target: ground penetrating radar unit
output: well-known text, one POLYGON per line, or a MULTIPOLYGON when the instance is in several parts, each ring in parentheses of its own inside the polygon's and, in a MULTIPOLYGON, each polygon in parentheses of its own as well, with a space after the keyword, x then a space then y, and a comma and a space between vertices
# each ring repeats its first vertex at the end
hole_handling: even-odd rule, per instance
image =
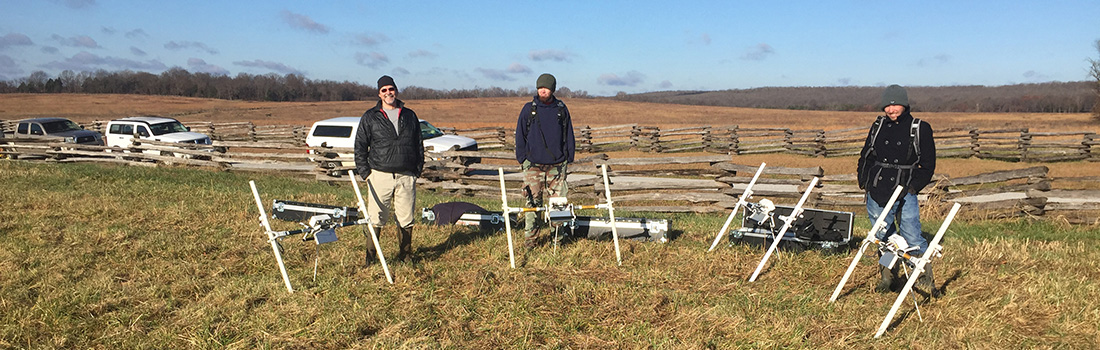
MULTIPOLYGON (((259 213, 259 221, 268 238, 288 292, 294 291, 284 263, 281 240, 290 236, 302 234, 302 241, 314 241, 318 247, 314 268, 314 279, 316 276, 319 259, 319 245, 337 241, 336 228, 355 225, 366 225, 371 237, 379 260, 389 283, 394 283, 381 250, 374 227, 366 213, 366 205, 353 170, 348 173, 357 196, 358 208, 354 208, 279 200, 273 201, 271 217, 287 221, 298 222, 302 229, 283 231, 273 231, 254 180, 248 181, 259 213)), ((373 189, 368 180, 367 185, 369 191, 373 194, 373 189)))
MULTIPOLYGON (((909 247, 907 243, 897 235, 893 235, 884 241, 876 238, 876 234, 887 229, 887 221, 889 215, 880 215, 861 244, 849 266, 830 298, 830 302, 836 301, 846 283, 858 264, 866 248, 873 246, 877 248, 881 255, 877 262, 887 268, 892 268, 899 263, 907 277, 906 283, 900 292, 887 315, 882 322, 876 333, 875 338, 882 337, 899 308, 911 291, 934 257, 942 257, 943 248, 941 244, 944 234, 961 207, 960 203, 954 203, 948 214, 922 256, 918 257, 908 254, 917 247, 909 247)), ((904 186, 898 186, 884 207, 887 213, 904 190, 904 186)), ((919 308, 914 295, 914 304, 918 317, 923 321, 919 308)))

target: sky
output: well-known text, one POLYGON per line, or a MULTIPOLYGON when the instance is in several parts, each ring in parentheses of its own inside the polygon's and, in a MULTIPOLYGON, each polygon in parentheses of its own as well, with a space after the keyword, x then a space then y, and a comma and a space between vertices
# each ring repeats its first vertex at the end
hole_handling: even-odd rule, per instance
POLYGON ((174 67, 215 74, 297 74, 312 80, 350 81, 372 86, 381 75, 392 75, 398 86, 417 86, 442 90, 479 88, 532 89, 541 73, 555 74, 559 86, 599 96, 666 90, 717 90, 785 86, 903 86, 996 85, 1088 80, 1089 59, 1100 59, 1096 46, 1100 36, 1100 0, 996 1, 991 0, 909 1, 689 1, 340 1, 225 0, 221 1, 0 0, 0 80, 22 79, 39 70, 55 78, 61 71, 142 71, 158 74, 174 67))

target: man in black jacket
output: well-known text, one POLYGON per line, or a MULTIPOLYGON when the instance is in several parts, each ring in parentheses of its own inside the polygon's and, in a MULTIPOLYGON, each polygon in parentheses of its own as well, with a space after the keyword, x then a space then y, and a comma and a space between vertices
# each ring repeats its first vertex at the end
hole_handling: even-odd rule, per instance
MULTIPOLYGON (((416 192, 415 183, 421 173, 425 162, 419 120, 414 111, 405 107, 403 102, 397 99, 398 89, 390 76, 382 76, 377 82, 380 101, 362 115, 356 135, 354 146, 355 163, 358 174, 369 181, 368 186, 372 191, 368 191, 368 211, 372 223, 380 227, 384 226, 390 215, 389 208, 393 208, 399 233, 399 252, 396 260, 405 260, 412 252, 411 244, 416 192)), ((367 261, 371 263, 374 250, 367 248, 367 261)))
MULTIPOLYGON (((928 123, 912 117, 906 90, 898 85, 890 85, 883 93, 879 107, 887 115, 878 117, 870 130, 858 161, 857 175, 860 188, 866 190, 866 206, 870 220, 874 223, 880 215, 886 215, 887 229, 876 233, 876 238, 883 241, 895 233, 903 238, 909 247, 919 247, 909 253, 920 257, 928 247, 928 242, 922 235, 917 194, 930 183, 936 167, 936 152, 932 129, 928 123), (884 207, 897 186, 903 186, 905 192, 890 209, 884 207)), ((897 266, 891 270, 880 265, 881 278, 875 289, 880 292, 889 292, 897 273, 897 266)), ((932 272, 929 265, 921 277, 922 284, 935 294, 932 272)))

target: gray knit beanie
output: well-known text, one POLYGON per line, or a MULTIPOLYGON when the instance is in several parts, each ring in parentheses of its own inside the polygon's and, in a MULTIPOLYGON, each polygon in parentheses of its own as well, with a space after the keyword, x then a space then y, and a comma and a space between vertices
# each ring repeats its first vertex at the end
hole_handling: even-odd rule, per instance
POLYGON ((910 106, 906 90, 900 86, 895 84, 887 87, 882 96, 878 109, 881 110, 890 105, 903 105, 907 110, 910 106))
POLYGON ((556 80, 554 76, 548 73, 544 73, 537 78, 536 89, 545 87, 552 91, 556 91, 556 80))

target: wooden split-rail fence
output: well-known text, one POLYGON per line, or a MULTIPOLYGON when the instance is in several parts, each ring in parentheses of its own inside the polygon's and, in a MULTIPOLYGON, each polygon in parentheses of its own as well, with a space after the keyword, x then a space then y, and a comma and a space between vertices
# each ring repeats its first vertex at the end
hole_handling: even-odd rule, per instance
MULTIPOLYGON (((659 153, 670 153, 674 150, 713 150, 704 142, 694 140, 706 132, 696 128, 664 130, 665 141, 653 142, 653 135, 662 132, 654 127, 624 126, 580 129, 577 148, 585 150, 570 167, 571 196, 598 201, 604 187, 597 175, 601 165, 609 166, 617 209, 644 212, 722 212, 730 209, 759 165, 734 163, 736 158, 727 154, 613 159, 600 151, 667 147, 659 153), (675 136, 685 141, 666 141, 675 136)), ((90 162, 119 163, 142 166, 191 165, 230 171, 274 172, 327 181, 339 181, 353 163, 350 149, 304 147, 304 129, 286 128, 278 129, 238 123, 191 123, 192 130, 218 135, 211 145, 177 144, 134 139, 129 147, 123 149, 26 139, 1 139, 2 154, 9 157, 60 162, 90 162)), ((1051 178, 1046 167, 1040 166, 959 178, 940 176, 919 195, 926 208, 939 208, 938 202, 962 201, 973 215, 997 217, 1016 216, 1045 216, 1074 223, 1096 223, 1100 206, 1100 190, 1091 190, 1099 177, 1051 178)), ((502 127, 449 131, 476 138, 480 151, 450 151, 427 154, 430 159, 420 183, 427 190, 494 199, 500 198, 497 168, 505 170, 510 196, 519 203, 522 180, 512 152, 509 133, 502 127), (469 162, 476 157, 482 162, 469 162)), ((1093 133, 1031 133, 1021 129, 980 132, 959 129, 937 132, 938 156, 956 155, 1020 161, 1093 160, 1093 133), (1058 142, 1036 141, 1036 137, 1071 139, 1080 144, 1071 156, 1068 151, 1047 151, 1058 142), (1008 134, 1028 136, 1027 149, 1009 141, 1008 134), (975 148, 968 145, 976 140, 985 145, 975 148)), ((827 174, 819 167, 797 168, 767 167, 755 190, 756 198, 769 198, 780 204, 795 202, 814 176, 821 179, 808 201, 814 207, 862 212, 864 194, 855 184, 855 174, 827 174)), ((748 145, 723 137, 725 148, 737 143, 739 154, 781 152, 793 149, 812 155, 810 143, 758 142, 748 145)), ((853 145, 832 155, 857 155, 866 130, 851 129, 817 134, 812 139, 836 139, 853 145)), ((783 129, 737 129, 740 134, 791 140, 803 134, 783 129)))

